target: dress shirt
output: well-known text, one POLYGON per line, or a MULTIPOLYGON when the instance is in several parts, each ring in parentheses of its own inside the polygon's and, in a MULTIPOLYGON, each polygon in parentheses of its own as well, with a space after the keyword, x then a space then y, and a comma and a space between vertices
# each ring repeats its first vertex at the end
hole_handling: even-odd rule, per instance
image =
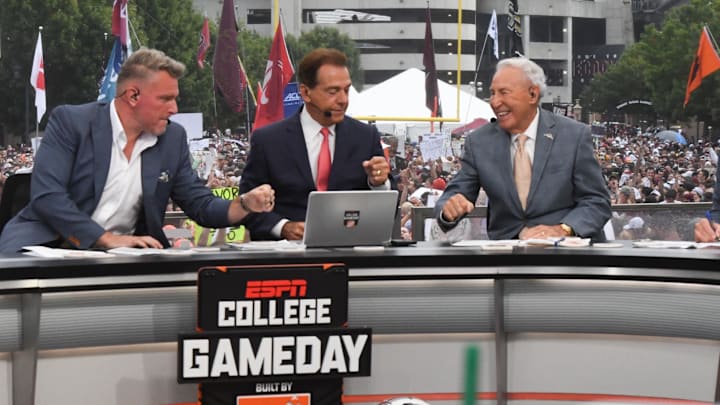
POLYGON ((128 160, 123 151, 127 143, 127 138, 113 101, 110 106, 110 115, 113 140, 111 150, 111 158, 108 175, 98 204, 91 218, 107 231, 117 234, 130 234, 134 233, 142 203, 141 156, 142 151, 155 145, 157 141, 157 137, 145 132, 140 135, 128 160))

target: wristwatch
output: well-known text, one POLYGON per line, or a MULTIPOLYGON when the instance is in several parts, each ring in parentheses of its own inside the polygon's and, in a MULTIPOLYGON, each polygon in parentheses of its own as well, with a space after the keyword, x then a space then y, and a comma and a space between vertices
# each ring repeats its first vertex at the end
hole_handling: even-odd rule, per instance
POLYGON ((566 234, 566 236, 574 236, 575 234, 573 230, 569 225, 562 223, 559 225, 566 234))

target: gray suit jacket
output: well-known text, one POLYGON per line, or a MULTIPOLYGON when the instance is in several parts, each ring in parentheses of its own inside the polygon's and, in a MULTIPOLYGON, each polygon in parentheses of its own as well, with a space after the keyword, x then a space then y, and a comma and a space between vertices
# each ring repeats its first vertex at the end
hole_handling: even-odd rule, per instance
MULTIPOLYGON (((61 239, 82 250, 91 247, 105 230, 90 218, 100 199, 109 171, 112 142, 112 133, 109 104, 91 103, 82 105, 56 107, 51 115, 41 145, 36 155, 31 184, 31 202, 6 225, 0 236, 0 252, 15 252, 27 245, 43 244, 61 239)), ((142 152, 142 209, 136 227, 136 234, 152 236, 167 246, 168 242, 161 230, 169 197, 182 208, 188 216, 206 227, 228 227, 228 210, 230 202, 213 196, 211 192, 196 175, 192 168, 184 129, 176 123, 169 123, 165 133, 159 136, 156 145, 142 152)))
POLYGON ((435 214, 442 228, 447 230, 456 224, 443 221, 440 217, 444 203, 454 194, 461 193, 470 201, 475 201, 481 186, 489 196, 488 211, 488 233, 491 239, 508 239, 517 238, 520 231, 526 226, 568 224, 580 236, 603 240, 602 228, 611 215, 610 202, 601 170, 594 156, 590 130, 588 126, 541 109, 535 146, 531 183, 526 212, 522 210, 513 178, 510 150, 511 136, 494 123, 485 125, 466 137, 461 171, 449 183, 435 207, 435 214))

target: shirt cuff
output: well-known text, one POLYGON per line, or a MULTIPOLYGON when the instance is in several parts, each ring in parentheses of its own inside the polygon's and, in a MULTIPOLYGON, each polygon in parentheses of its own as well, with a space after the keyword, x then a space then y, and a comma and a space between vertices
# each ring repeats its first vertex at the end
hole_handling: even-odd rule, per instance
POLYGON ((290 220, 283 218, 271 229, 271 233, 275 238, 280 239, 282 238, 282 234, 281 236, 283 226, 290 220))
POLYGON ((389 178, 388 178, 385 183, 382 184, 378 186, 374 186, 368 181, 367 183, 371 190, 379 190, 381 191, 385 190, 389 190, 391 189, 390 182, 389 178))

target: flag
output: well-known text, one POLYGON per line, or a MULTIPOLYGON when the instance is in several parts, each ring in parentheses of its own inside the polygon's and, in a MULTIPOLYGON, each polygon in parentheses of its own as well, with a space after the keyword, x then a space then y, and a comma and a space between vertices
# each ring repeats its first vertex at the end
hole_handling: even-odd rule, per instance
POLYGON ((204 68, 204 61, 207 51, 210 46, 210 38, 209 25, 208 18, 205 16, 203 25, 200 33, 200 37, 197 57, 197 61, 198 65, 201 69, 204 68))
POLYGON ((46 111, 46 93, 44 69, 44 64, 42 46, 41 33, 38 33, 38 38, 35 50, 34 55, 30 79, 30 83, 35 90, 36 119, 38 124, 40 122, 46 111))
POLYGON ((426 103, 427 108, 430 109, 432 117, 441 117, 442 113, 440 103, 437 79, 437 72, 435 62, 434 47, 432 35, 430 10, 428 6, 426 14, 426 25, 423 55, 423 63, 425 70, 425 81, 426 103))
POLYGON ((488 29, 487 34, 493 41, 493 48, 494 54, 496 59, 499 59, 498 31, 497 22, 497 15, 495 10, 493 9, 492 15, 488 29))
POLYGON ((119 72, 124 59, 120 38, 116 38, 111 53, 106 66, 104 75, 100 87, 98 101, 110 102, 115 96, 116 90, 116 84, 119 72))
POLYGON ((220 24, 213 62, 213 72, 215 80, 215 86, 222 95, 231 110, 238 113, 242 111, 244 106, 243 97, 244 88, 247 84, 240 65, 237 46, 237 39, 238 31, 235 18, 233 0, 224 0, 220 24))
POLYGON ((120 39, 121 44, 124 50, 131 50, 128 23, 129 25, 128 18, 127 4, 128 0, 114 0, 113 6, 112 23, 112 34, 120 39))
POLYGON ((283 94, 285 86, 289 83, 294 74, 294 69, 291 62, 285 42, 281 23, 278 23, 274 36, 266 68, 261 92, 256 112, 254 124, 254 130, 273 122, 281 120, 284 116, 283 107, 283 94))
POLYGON ((720 68, 720 58, 714 44, 714 40, 706 26, 704 27, 699 42, 698 48, 690 69, 690 73, 688 79, 685 97, 684 106, 688 104, 691 93, 701 85, 702 79, 713 73, 720 68))
POLYGON ((523 56, 524 54, 522 40, 522 32, 520 16, 518 14, 518 7, 517 0, 510 0, 508 3, 508 13, 506 26, 509 31, 508 39, 506 45, 506 53, 507 57, 523 56))

